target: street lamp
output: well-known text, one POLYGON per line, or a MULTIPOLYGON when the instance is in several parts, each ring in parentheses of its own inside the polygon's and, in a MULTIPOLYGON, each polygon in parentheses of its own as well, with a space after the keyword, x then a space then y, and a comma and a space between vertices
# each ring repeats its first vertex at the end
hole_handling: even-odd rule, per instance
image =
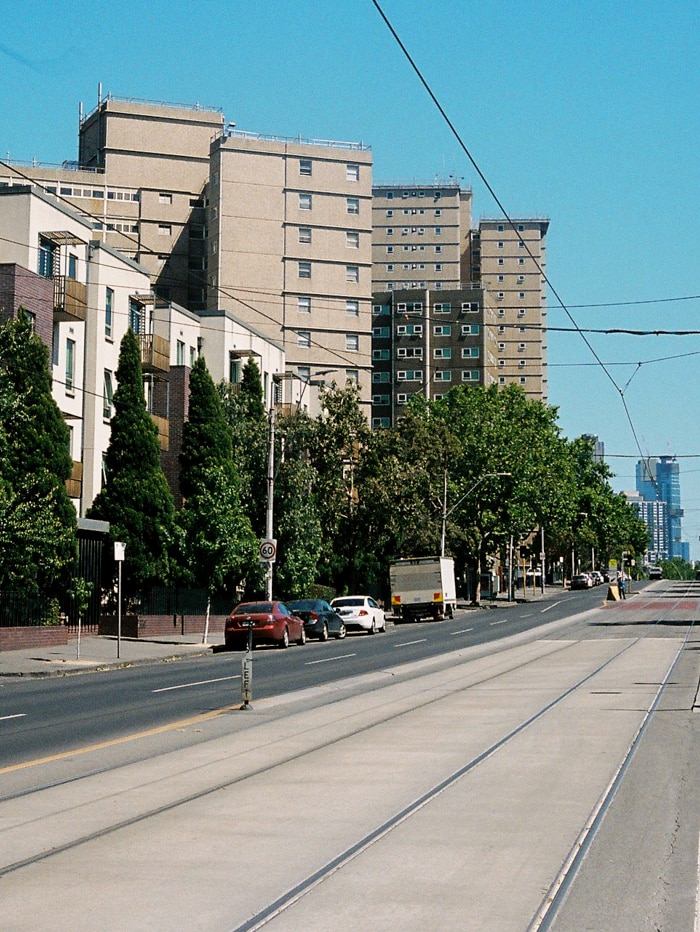
POLYGON ((458 501, 448 510, 447 507, 447 469, 444 473, 443 503, 441 534, 441 556, 445 557, 446 529, 447 519, 464 500, 469 497, 476 488, 488 478, 511 476, 511 472, 499 472, 487 473, 480 477, 458 501))

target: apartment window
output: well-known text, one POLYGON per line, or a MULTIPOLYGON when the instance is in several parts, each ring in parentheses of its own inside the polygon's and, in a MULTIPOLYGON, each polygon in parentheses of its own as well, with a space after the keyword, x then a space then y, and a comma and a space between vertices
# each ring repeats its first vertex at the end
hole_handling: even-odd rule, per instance
POLYGON ((394 265, 392 264, 387 264, 386 269, 387 272, 393 272, 394 270, 394 265))
POLYGON ((442 246, 440 245, 436 245, 435 248, 435 253, 437 254, 441 254, 442 252, 442 246))
POLYGON ((346 315, 355 317, 359 317, 359 301, 355 300, 346 300, 346 315))
POLYGON ((105 337, 111 339, 112 335, 114 300, 114 290, 108 287, 106 288, 105 305, 105 337))
POLYGON ((498 241, 497 244, 497 248, 502 249, 504 248, 504 242, 502 241, 498 241))
POLYGON ((435 348, 433 352, 434 358, 439 359, 450 359, 452 354, 451 352, 451 348, 447 347, 448 348, 435 348))
POLYGON ((347 383, 349 381, 355 384, 359 382, 359 369, 345 369, 345 379, 347 383))
POLYGON ((518 265, 523 266, 525 263, 525 259, 521 257, 518 260, 518 265))
POLYGON ((297 346, 299 347, 310 348, 311 344, 311 331, 297 331, 297 346))
POLYGON ((299 164, 299 174, 305 176, 312 176, 312 161, 309 159, 300 159, 299 164))
POLYGON ((65 382, 65 386, 66 392, 73 393, 74 389, 75 361, 75 341, 69 338, 66 341, 66 359, 65 382))
POLYGON ((435 336, 451 336, 451 325, 435 325, 433 328, 433 332, 435 336))
POLYGON ((390 427, 390 419, 387 417, 376 417, 372 419, 372 429, 386 429, 390 427))
POLYGON ((520 231, 521 232, 525 230, 525 228, 523 224, 519 224, 517 228, 519 232, 520 231))
POLYGON ((300 210, 312 210, 312 196, 310 193, 300 192, 298 198, 298 205, 300 210))
POLYGON ((38 268, 38 275, 45 277, 52 277, 54 273, 55 246, 49 241, 41 237, 39 243, 38 268))
MULTIPOLYGON (((470 324, 472 325, 466 324, 468 325, 462 325, 461 329, 461 333, 463 336, 470 335, 478 335, 480 331, 480 325, 470 324)), ((499 332, 501 332, 501 328, 499 328, 499 332)))
POLYGON ((190 346, 189 351, 189 364, 190 368, 193 368, 195 364, 197 356, 197 352, 195 346, 190 346))
POLYGON ((462 358, 478 358, 480 355, 480 351, 479 347, 462 347, 462 358))
POLYGON ((436 236, 440 236, 442 233, 442 228, 440 227, 435 227, 435 234, 436 236))
POLYGON ((300 227, 298 231, 298 239, 299 243, 307 244, 311 244, 312 240, 312 231, 310 227, 300 227))
POLYGON ((158 224, 158 236, 172 236, 172 228, 170 224, 158 224))
POLYGON ((113 385, 112 372, 105 369, 104 374, 103 399, 103 418, 108 420, 112 417, 113 397, 113 385))
POLYGON ((394 249, 393 245, 388 245, 386 248, 387 255, 388 254, 393 254, 394 250, 394 249))
POLYGON ((184 341, 177 340, 176 347, 176 366, 185 366, 185 345, 184 341))
POLYGON ((525 385, 527 380, 525 376, 521 376, 519 379, 519 382, 521 385, 525 385))
POLYGON ((505 280, 505 276, 501 274, 497 276, 497 280, 499 283, 503 283, 505 280))
POLYGON ((356 215, 359 214, 359 198, 353 197, 347 197, 346 200, 346 209, 348 214, 356 215))
POLYGON ((523 300, 524 298, 525 300, 525 292, 519 292, 519 299, 523 300))
POLYGON ((311 262, 307 261, 298 261, 298 278, 309 279, 311 278, 311 262))
POLYGON ((390 372, 372 372, 372 383, 388 383, 390 380, 390 372))
POLYGON ((479 382, 479 370, 462 370, 462 381, 467 382, 479 382))
POLYGON ((372 359, 375 361, 379 361, 388 360, 390 357, 390 349, 376 349, 372 351, 372 359))
POLYGON ((381 405, 388 406, 390 403, 390 396, 377 394, 378 395, 372 395, 371 401, 373 405, 381 405))
POLYGON ((505 351, 506 344, 504 343, 506 342, 499 342, 498 345, 498 350, 501 351, 505 351))
POLYGON ((441 217, 442 212, 441 209, 437 208, 439 209, 435 209, 434 213, 435 217, 441 217))
POLYGON ((505 361, 506 360, 500 359, 498 361, 498 366, 502 368, 504 368, 506 364, 505 361))
POLYGON ((519 275, 517 281, 518 284, 524 284, 525 280, 525 279, 524 275, 519 275))
POLYGON ((434 374, 434 381, 450 382, 452 379, 452 372, 449 370, 436 370, 434 374))
POLYGON ((522 342, 520 344, 519 342, 518 348, 520 352, 524 352, 526 349, 526 343, 522 342))
POLYGON ((437 314, 447 314, 451 313, 452 308, 450 303, 436 303, 434 306, 434 312, 437 314))
POLYGON ((311 296, 297 296, 297 310, 302 313, 311 313, 311 296))
POLYGON ((355 265, 346 265, 346 281, 348 282, 359 283, 359 266, 355 265))
POLYGON ((504 334, 506 329, 505 326, 506 325, 499 325, 498 329, 498 333, 499 335, 503 335, 504 334))
MULTIPOLYGON (((392 228, 387 228, 386 230, 386 234, 389 235, 389 236, 394 234, 394 229, 392 228)), ((392 249, 393 251, 393 247, 391 247, 392 249)))
POLYGON ((397 381, 423 381, 423 370, 399 370, 397 373, 397 381))
POLYGON ((348 163, 346 166, 346 180, 355 182, 359 181, 360 172, 360 168, 359 164, 355 163, 348 163))
POLYGON ((505 385, 506 383, 506 377, 504 376, 499 376, 498 380, 498 384, 501 385, 505 385))
POLYGON ((164 192, 159 192, 159 204, 165 204, 172 205, 172 194, 164 192))
POLYGON ((518 313, 518 317, 522 317, 521 318, 525 316, 525 309, 523 308, 519 308, 518 313))
POLYGON ((345 347, 346 351, 350 351, 357 352, 359 349, 359 334, 345 334, 345 347))
MULTIPOLYGON (((234 351, 229 351, 229 366, 228 381, 233 384, 235 384, 241 381, 241 376, 240 359, 234 351)), ((184 359, 184 343, 183 345, 183 361, 184 359)))
POLYGON ((390 305, 375 304, 372 308, 373 313, 377 315, 389 315, 391 311, 390 305))
POLYGON ((518 364, 520 368, 524 368, 526 365, 526 360, 522 359, 521 358, 518 362, 518 364))
POLYGON ((505 259, 503 258, 498 258, 498 266, 504 266, 505 262, 505 259))
POLYGON ((497 231, 499 232, 503 232, 504 230, 504 225, 502 224, 498 224, 497 227, 497 231))
POLYGON ((518 247, 521 249, 525 248, 525 244, 523 240, 519 241, 518 247))
POLYGON ((311 379, 311 371, 310 367, 306 366, 297 366, 297 375, 300 380, 307 382, 311 379))
POLYGON ((349 248, 358 249, 360 244, 360 236, 359 232, 353 231, 346 231, 346 247, 349 248))

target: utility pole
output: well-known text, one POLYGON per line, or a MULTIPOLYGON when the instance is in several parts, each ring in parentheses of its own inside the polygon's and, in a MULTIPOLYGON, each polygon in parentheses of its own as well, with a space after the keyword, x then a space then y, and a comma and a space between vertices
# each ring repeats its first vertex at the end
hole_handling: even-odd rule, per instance
MULTIPOLYGON (((274 390, 273 386, 273 396, 269 412, 269 441, 267 475, 267 497, 266 520, 266 536, 269 541, 273 538, 273 505, 274 499, 275 421, 274 390)), ((266 579, 266 597, 268 601, 272 601, 273 563, 269 560, 265 571, 266 579)))

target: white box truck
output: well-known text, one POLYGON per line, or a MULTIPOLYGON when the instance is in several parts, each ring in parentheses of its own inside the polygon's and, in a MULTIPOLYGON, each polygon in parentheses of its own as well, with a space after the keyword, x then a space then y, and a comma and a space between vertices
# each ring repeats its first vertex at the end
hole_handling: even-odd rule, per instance
POLYGON ((391 606, 396 622, 416 621, 422 618, 431 618, 436 620, 446 617, 452 617, 456 604, 456 588, 453 558, 445 557, 418 557, 401 559, 390 565, 391 606))

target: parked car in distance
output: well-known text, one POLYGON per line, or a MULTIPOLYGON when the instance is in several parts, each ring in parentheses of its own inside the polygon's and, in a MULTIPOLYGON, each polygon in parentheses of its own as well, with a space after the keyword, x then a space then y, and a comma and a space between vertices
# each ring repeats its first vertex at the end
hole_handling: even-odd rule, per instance
POLYGON ((570 588, 579 590, 591 588, 593 584, 590 575, 586 573, 575 575, 572 579, 570 588))
POLYGON ((291 640, 302 646, 306 641, 306 634, 303 620, 292 613, 284 603, 279 601, 263 601, 257 602, 242 603, 235 607, 226 620, 225 629, 225 647, 231 649, 244 649, 247 645, 249 627, 252 625, 254 647, 261 643, 273 643, 282 648, 288 647, 291 640))
POLYGON ((331 606, 327 601, 320 599, 301 599, 290 601, 286 603, 289 610, 302 619, 307 637, 317 638, 322 641, 327 641, 331 636, 337 639, 345 638, 347 629, 344 620, 331 606))
POLYGON ((594 587, 603 583, 603 575, 598 571, 592 571, 589 575, 591 576, 594 587))
POLYGON ((372 634, 378 631, 386 631, 385 613, 372 597, 364 595, 341 596, 332 600, 331 605, 342 618, 348 630, 362 630, 372 634))

